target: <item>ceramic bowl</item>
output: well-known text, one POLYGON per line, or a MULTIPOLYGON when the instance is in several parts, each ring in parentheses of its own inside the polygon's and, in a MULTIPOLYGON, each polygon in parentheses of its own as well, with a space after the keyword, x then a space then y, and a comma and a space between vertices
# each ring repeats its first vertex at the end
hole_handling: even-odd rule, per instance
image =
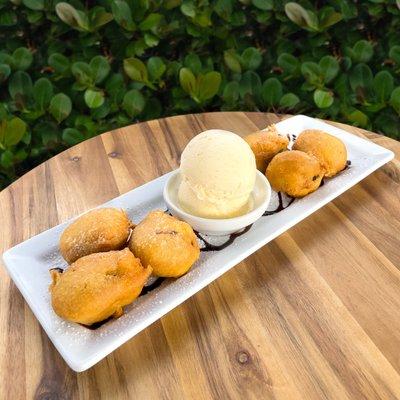
POLYGON ((271 197, 271 188, 266 176, 257 170, 255 186, 251 194, 251 210, 247 213, 233 218, 219 219, 200 217, 190 214, 182 209, 179 204, 178 197, 178 191, 181 180, 180 170, 176 170, 169 178, 164 188, 163 196, 169 210, 172 214, 180 219, 185 221, 190 224, 193 229, 201 233, 209 235, 228 235, 241 230, 250 225, 260 218, 267 208, 271 197))

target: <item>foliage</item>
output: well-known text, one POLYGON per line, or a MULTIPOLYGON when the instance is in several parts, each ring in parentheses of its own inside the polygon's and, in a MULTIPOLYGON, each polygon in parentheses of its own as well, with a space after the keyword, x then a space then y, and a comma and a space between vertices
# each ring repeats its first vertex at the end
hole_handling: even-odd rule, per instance
POLYGON ((247 110, 300 113, 342 121, 384 133, 395 138, 400 138, 400 0, 367 0, 358 2, 339 0, 293 2, 272 0, 115 0, 61 2, 50 0, 0 0, 0 178, 2 187, 39 162, 67 147, 107 130, 142 120, 183 113, 216 110, 247 110))

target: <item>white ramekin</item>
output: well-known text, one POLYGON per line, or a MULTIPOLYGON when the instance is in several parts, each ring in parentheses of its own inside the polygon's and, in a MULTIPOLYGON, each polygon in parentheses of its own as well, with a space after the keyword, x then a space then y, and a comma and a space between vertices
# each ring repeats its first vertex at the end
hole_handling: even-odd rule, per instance
POLYGON ((178 199, 178 190, 181 179, 179 170, 176 170, 169 178, 163 190, 163 196, 168 208, 172 214, 180 219, 185 221, 190 224, 193 229, 201 233, 209 235, 227 235, 241 230, 250 225, 260 218, 267 208, 269 204, 271 196, 271 188, 266 176, 259 171, 257 171, 255 186, 252 192, 253 207, 248 213, 234 218, 220 219, 205 218, 192 215, 186 212, 180 207, 178 199))

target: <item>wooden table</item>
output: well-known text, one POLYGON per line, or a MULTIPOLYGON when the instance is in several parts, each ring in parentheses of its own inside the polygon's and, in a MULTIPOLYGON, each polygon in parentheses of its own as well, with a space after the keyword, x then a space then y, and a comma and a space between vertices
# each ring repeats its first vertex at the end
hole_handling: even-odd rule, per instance
MULTIPOLYGON (((400 143, 382 136, 340 124, 334 124, 357 135, 364 136, 396 153, 397 158, 332 202, 260 250, 124 345, 90 370, 77 374, 68 368, 50 342, 4 269, 0 267, 0 399, 46 398, 85 399, 231 399, 400 399, 400 143)), ((106 133, 67 150, 31 171, 0 194, 0 247, 4 250, 75 215, 102 203, 177 167, 180 154, 185 145, 196 133, 209 128, 222 128, 246 134, 283 118, 272 114, 236 112, 181 116, 147 122, 106 133)))

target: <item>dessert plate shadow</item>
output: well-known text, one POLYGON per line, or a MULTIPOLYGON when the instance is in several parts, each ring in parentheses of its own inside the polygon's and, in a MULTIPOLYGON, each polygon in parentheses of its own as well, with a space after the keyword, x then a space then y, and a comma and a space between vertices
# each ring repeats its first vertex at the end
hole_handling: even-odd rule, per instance
MULTIPOLYGON (((66 222, 44 232, 8 250, 3 256, 7 270, 52 342, 70 367, 77 372, 86 370, 144 329, 264 245, 338 196, 394 157, 393 153, 382 147, 318 120, 300 115, 285 120, 275 125, 280 133, 298 135, 303 129, 322 129, 341 139, 347 146, 351 166, 334 178, 326 180, 324 185, 315 192, 302 199, 296 200, 287 208, 275 214, 263 216, 240 236, 236 236, 234 241, 226 247, 216 251, 202 252, 199 260, 187 274, 178 279, 167 279, 151 285, 142 296, 125 308, 125 314, 118 319, 109 321, 94 330, 72 323, 64 321, 55 314, 51 306, 48 288, 50 281, 49 269, 67 267, 59 252, 58 245, 60 234, 71 221, 66 222)), ((169 173, 110 201, 101 206, 124 208, 136 224, 152 209, 166 209, 163 199, 163 188, 171 173, 169 173)), ((269 210, 277 209, 279 200, 277 193, 273 192, 269 210)), ((214 246, 223 243, 228 237, 212 238, 214 246)))

